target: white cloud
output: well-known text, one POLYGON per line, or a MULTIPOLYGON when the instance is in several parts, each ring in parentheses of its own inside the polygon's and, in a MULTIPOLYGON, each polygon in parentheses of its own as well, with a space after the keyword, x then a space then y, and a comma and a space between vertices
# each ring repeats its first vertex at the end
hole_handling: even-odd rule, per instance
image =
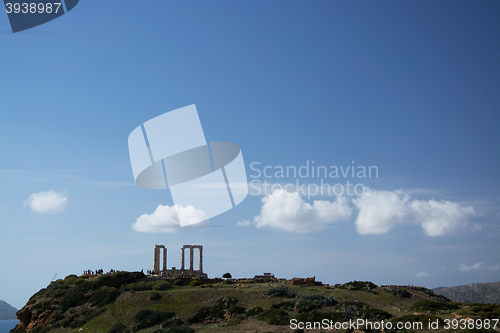
POLYGON ((419 272, 414 275, 419 278, 423 278, 431 276, 432 274, 428 272, 425 271, 419 272))
POLYGON ((30 196, 26 202, 24 202, 24 206, 29 206, 32 211, 37 213, 44 214, 42 213, 54 214, 59 212, 63 210, 68 201, 68 197, 65 192, 57 192, 52 189, 46 192, 40 192, 32 194, 30 196))
POLYGON ((360 234, 385 234, 397 224, 416 224, 421 225, 425 234, 429 236, 437 236, 452 233, 465 228, 468 226, 468 218, 475 215, 475 210, 471 207, 465 207, 453 202, 448 201, 422 200, 411 200, 410 196, 400 191, 379 191, 371 189, 366 189, 365 193, 352 201, 359 211, 355 224, 360 234))
POLYGON ((468 265, 464 263, 461 263, 458 268, 459 271, 465 272, 473 270, 478 270, 484 268, 484 263, 480 262, 481 263, 475 263, 471 265, 468 265))
POLYGON ((402 222, 407 212, 407 203, 410 195, 404 194, 400 191, 378 191, 366 189, 365 193, 359 197, 353 200, 354 205, 358 208, 359 212, 355 223, 359 234, 385 234, 397 224, 402 222))
POLYGON ((237 222, 237 226, 241 226, 243 227, 250 226, 252 223, 248 220, 242 220, 237 222))
POLYGON ((442 200, 443 201, 428 200, 430 201, 413 200, 410 205, 411 212, 414 216, 416 221, 421 224, 424 231, 428 236, 436 236, 455 232, 466 227, 468 223, 467 218, 476 214, 473 207, 463 207, 456 203, 442 200))
POLYGON ((498 264, 493 265, 489 267, 488 266, 488 270, 492 271, 496 271, 500 270, 500 263, 498 264))
POLYGON ((304 201, 300 195, 296 192, 290 193, 284 190, 276 190, 262 199, 263 204, 261 208, 261 213, 253 219, 257 228, 264 227, 269 227, 283 231, 292 232, 305 233, 323 229, 326 225, 340 220, 344 220, 351 215, 352 209, 348 206, 346 197, 338 196, 334 202, 320 200, 315 200, 312 205, 304 201))
POLYGON ((164 205, 159 205, 152 214, 144 214, 137 218, 135 223, 132 224, 133 229, 140 232, 174 232, 180 225, 178 215, 188 224, 190 224, 192 220, 196 222, 208 219, 208 218, 204 212, 196 209, 192 206, 187 206, 187 207, 176 205, 172 206, 164 205))

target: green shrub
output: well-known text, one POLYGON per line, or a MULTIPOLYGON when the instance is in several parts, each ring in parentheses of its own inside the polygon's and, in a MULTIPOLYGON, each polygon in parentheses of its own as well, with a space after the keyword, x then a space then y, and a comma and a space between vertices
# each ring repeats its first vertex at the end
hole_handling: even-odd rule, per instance
POLYGON ((187 322, 192 324, 201 323, 205 322, 206 320, 210 320, 218 318, 223 318, 224 312, 220 309, 215 309, 212 307, 202 307, 192 316, 188 318, 187 322))
POLYGON ((378 287, 370 281, 352 281, 347 283, 346 283, 339 288, 351 290, 358 290, 369 291, 378 287))
POLYGON ((68 291, 65 295, 60 301, 60 306, 63 311, 65 311, 69 309, 80 305, 86 303, 85 293, 81 291, 74 289, 68 291))
POLYGON ((78 285, 84 282, 85 280, 82 278, 77 278, 73 283, 74 285, 78 285))
POLYGON ((274 296, 278 297, 282 297, 291 298, 296 297, 296 294, 289 288, 285 286, 280 286, 278 287, 269 289, 269 290, 263 292, 264 295, 274 296))
POLYGON ((262 307, 253 307, 245 312, 245 316, 248 317, 254 316, 262 312, 264 312, 263 311, 262 307))
POLYGON ((184 285, 184 281, 181 279, 177 279, 174 281, 174 285, 178 286, 182 286, 184 285))
POLYGON ((223 284, 224 283, 225 284, 234 284, 234 281, 228 279, 224 280, 223 284))
POLYGON ((306 300, 302 300, 297 302, 295 307, 297 312, 302 313, 309 312, 312 310, 317 309, 322 307, 322 303, 318 301, 313 302, 306 300))
POLYGON ((257 315, 256 318, 260 320, 265 321, 269 325, 286 325, 290 323, 290 318, 287 312, 284 311, 279 309, 270 308, 257 315))
POLYGON ((393 288, 385 288, 386 291, 393 294, 393 295, 397 295, 403 298, 409 298, 411 297, 411 293, 410 293, 405 289, 400 289, 396 287, 391 287, 393 288))
POLYGON ((42 326, 44 325, 40 324, 36 326, 30 331, 33 333, 45 333, 49 331, 50 327, 42 326))
POLYGON ((232 326, 237 325, 241 323, 246 320, 246 317, 242 314, 237 314, 227 322, 226 326, 232 326))
POLYGON ((51 302, 49 300, 45 300, 43 301, 42 301, 33 306, 33 309, 40 311, 38 312, 43 312, 51 308, 51 302))
POLYGON ((85 294, 86 294, 95 290, 99 289, 102 286, 96 281, 98 280, 84 280, 83 282, 76 285, 75 284, 74 290, 81 292, 85 294))
POLYGON ((468 308, 461 309, 457 311, 458 314, 463 315, 471 315, 478 316, 482 318, 493 319, 500 319, 500 304, 487 304, 471 303, 468 308))
POLYGON ((393 317, 391 314, 383 310, 374 308, 367 308, 369 309, 364 309, 360 311, 360 316, 364 319, 375 321, 379 321, 389 319, 393 317))
POLYGON ((200 284, 201 283, 197 280, 192 280, 189 285, 193 287, 199 286, 200 284))
POLYGON ((326 297, 322 299, 322 301, 323 305, 328 306, 333 306, 339 303, 334 297, 333 295, 326 297))
POLYGON ((236 304, 240 301, 236 298, 232 297, 222 297, 215 303, 215 307, 219 307, 223 309, 227 309, 232 305, 236 304))
POLYGON ((227 297, 223 297, 218 300, 213 307, 203 307, 196 312, 193 316, 188 319, 188 323, 202 323, 207 320, 211 320, 220 319, 224 318, 225 310, 238 303, 238 299, 234 298, 227 297))
POLYGON ((56 309, 53 313, 52 319, 55 319, 55 321, 58 321, 64 318, 63 311, 59 309, 57 311, 56 309))
POLYGON ((428 312, 435 313, 439 311, 451 310, 455 310, 459 308, 461 308, 460 307, 459 303, 452 303, 436 301, 428 300, 422 300, 415 302, 411 307, 411 309, 416 311, 423 312, 428 312))
POLYGON ((123 285, 130 284, 128 283, 133 283, 145 277, 144 273, 138 272, 130 272, 121 271, 110 274, 107 274, 102 276, 97 279, 98 286, 104 286, 113 287, 119 289, 123 285))
POLYGON ((235 305, 232 305, 227 309, 228 313, 233 314, 241 314, 245 313, 246 309, 244 307, 235 305))
POLYGON ((93 307, 94 306, 101 307, 107 304, 109 304, 113 302, 117 299, 120 294, 120 291, 113 287, 107 287, 105 286, 100 289, 94 292, 89 301, 93 307))
POLYGON ((67 284, 74 284, 74 282, 78 279, 77 275, 76 275, 72 274, 74 275, 69 275, 64 278, 64 283, 67 284))
MULTIPOLYGON (((144 282, 146 281, 141 281, 139 282, 134 284, 133 286, 133 290, 135 291, 139 291, 152 290, 152 284, 148 283, 144 282)), ((125 287, 128 287, 128 283, 127 286, 125 287)))
POLYGON ((60 321, 61 328, 62 327, 68 327, 71 321, 69 318, 66 318, 60 321))
POLYGON ((160 293, 156 291, 153 291, 149 293, 149 300, 156 301, 156 300, 160 300, 162 297, 160 293))
POLYGON ((282 302, 276 303, 272 305, 273 308, 285 310, 293 310, 295 306, 296 302, 292 301, 284 301, 282 302))
POLYGON ((80 318, 76 319, 73 319, 69 325, 68 327, 71 328, 75 328, 83 326, 86 322, 86 319, 84 318, 80 318))
POLYGON ((165 281, 158 281, 153 284, 153 289, 159 291, 164 291, 170 289, 172 286, 169 282, 165 281))
POLYGON ((133 331, 136 332, 142 329, 154 326, 174 317, 175 313, 171 312, 155 311, 147 310, 143 309, 138 311, 134 316, 136 323, 133 328, 133 331))
POLYGON ((163 328, 166 328, 172 326, 179 326, 184 324, 184 323, 181 319, 177 318, 171 318, 173 319, 166 320, 162 325, 163 328))
POLYGON ((337 304, 336 308, 346 311, 347 310, 354 311, 358 311, 366 309, 371 307, 371 306, 365 303, 361 302, 357 302, 351 301, 353 302, 344 302, 337 304))
POLYGON ((107 333, 129 333, 130 331, 124 324, 120 323, 116 323, 107 333))

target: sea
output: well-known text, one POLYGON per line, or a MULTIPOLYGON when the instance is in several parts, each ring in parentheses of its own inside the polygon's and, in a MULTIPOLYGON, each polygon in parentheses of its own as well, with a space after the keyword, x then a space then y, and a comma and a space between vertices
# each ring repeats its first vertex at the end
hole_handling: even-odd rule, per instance
POLYGON ((15 327, 19 322, 18 318, 13 320, 0 320, 0 333, 9 333, 11 329, 15 327))

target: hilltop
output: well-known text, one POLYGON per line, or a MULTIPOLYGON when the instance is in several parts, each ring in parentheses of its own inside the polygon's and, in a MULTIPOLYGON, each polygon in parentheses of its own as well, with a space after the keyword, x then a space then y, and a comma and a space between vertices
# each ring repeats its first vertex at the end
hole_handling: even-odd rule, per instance
POLYGON ((0 300, 0 320, 7 320, 16 319, 16 314, 17 310, 8 303, 4 301, 0 300))
POLYGON ((500 282, 494 282, 492 283, 477 283, 466 285, 450 287, 442 287, 433 289, 434 292, 445 296, 451 300, 458 302, 466 302, 470 303, 474 302, 481 303, 491 303, 500 304, 500 282))
MULTIPOLYGON (((211 279, 206 278, 194 279, 189 277, 166 278, 147 276, 140 272, 117 272, 99 276, 74 275, 55 281, 32 296, 25 306, 16 314, 21 323, 11 332, 81 332, 124 333, 128 332, 153 333, 233 332, 239 330, 246 332, 304 332, 300 329, 292 330, 290 326, 291 321, 298 327, 298 322, 323 323, 334 325, 362 319, 392 325, 394 329, 385 329, 386 333, 397 332, 396 325, 400 322, 420 332, 433 331, 428 329, 429 321, 441 325, 438 331, 445 331, 442 326, 447 320, 468 318, 477 319, 500 318, 500 306, 475 304, 468 307, 452 302, 426 288, 405 286, 377 286, 370 282, 353 281, 342 285, 328 286, 310 279, 289 281, 282 279, 211 279)), ((339 327, 338 332, 352 332, 354 329, 339 327)), ((356 327, 363 331, 370 331, 365 327, 356 327)), ((377 328, 371 332, 381 332, 377 328)))

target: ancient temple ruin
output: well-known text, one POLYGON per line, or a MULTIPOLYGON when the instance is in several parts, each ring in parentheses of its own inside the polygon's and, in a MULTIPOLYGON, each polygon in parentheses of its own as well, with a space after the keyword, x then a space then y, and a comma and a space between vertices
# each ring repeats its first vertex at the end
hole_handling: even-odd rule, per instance
POLYGON ((167 248, 163 245, 155 245, 154 252, 154 258, 153 273, 158 274, 168 274, 179 274, 202 275, 207 276, 203 271, 203 245, 184 245, 181 249, 181 268, 177 270, 175 266, 170 269, 167 269, 167 248), (194 269, 194 249, 198 249, 199 259, 198 265, 198 269, 194 269), (189 269, 185 269, 185 249, 189 249, 189 269), (160 260, 162 249, 163 249, 162 269, 160 269, 160 260))

